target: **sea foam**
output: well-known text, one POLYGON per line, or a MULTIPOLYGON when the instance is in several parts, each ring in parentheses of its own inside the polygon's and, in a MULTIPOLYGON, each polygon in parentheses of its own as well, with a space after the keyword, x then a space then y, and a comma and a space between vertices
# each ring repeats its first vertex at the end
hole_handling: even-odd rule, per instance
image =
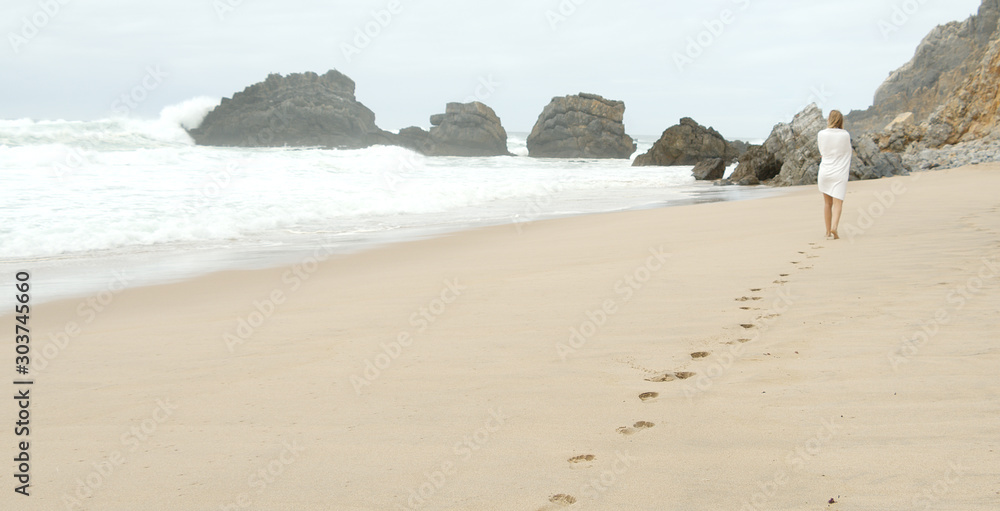
MULTIPOLYGON (((451 229, 477 225, 511 223, 561 215, 624 209, 681 200, 706 190, 704 183, 695 183, 688 168, 631 167, 629 160, 579 160, 533 159, 526 156, 526 134, 511 133, 508 146, 516 156, 484 158, 429 158, 403 148, 378 146, 357 150, 278 148, 225 148, 196 146, 187 134, 219 100, 212 98, 196 98, 165 108, 157 119, 116 118, 91 121, 0 120, 0 259, 60 257, 183 245, 230 247, 252 244, 307 246, 361 233, 381 233, 417 229, 451 229)), ((640 151, 647 149, 654 139, 640 140, 640 151)))

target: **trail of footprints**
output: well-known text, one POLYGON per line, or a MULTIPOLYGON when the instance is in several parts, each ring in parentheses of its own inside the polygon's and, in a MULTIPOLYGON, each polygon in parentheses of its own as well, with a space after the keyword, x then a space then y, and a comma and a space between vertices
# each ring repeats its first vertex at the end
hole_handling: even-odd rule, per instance
MULTIPOLYGON (((687 379, 696 376, 697 372, 683 371, 671 371, 655 373, 643 368, 646 372, 655 374, 643 380, 654 383, 664 383, 687 379)), ((654 423, 647 421, 637 421, 631 426, 617 427, 616 432, 624 436, 630 436, 654 427, 654 423)), ((567 460, 570 465, 575 467, 590 468, 597 457, 591 453, 572 457, 567 460)), ((561 507, 570 506, 576 503, 576 498, 567 494, 556 494, 549 497, 549 501, 561 507)), ((651 391, 639 394, 638 399, 644 403, 656 402, 661 394, 651 391)), ((737 297, 733 300, 741 303, 756 302, 764 299, 760 296, 753 295, 737 297)), ((695 361, 702 360, 710 357, 712 353, 708 351, 698 351, 690 354, 691 359, 695 361)), ((791 277, 791 273, 781 273, 773 283, 779 285, 789 283, 785 279, 791 277)), ((722 344, 731 345, 747 343, 753 340, 748 338, 740 338, 735 340, 726 341, 722 344)), ((789 261, 798 270, 810 270, 813 266, 803 266, 801 261, 789 261)), ((757 323, 741 323, 740 328, 747 331, 757 328, 757 323)), ((801 251, 797 253, 809 260, 820 256, 801 251)), ((757 320, 764 319, 770 319, 780 316, 776 313, 758 316, 757 320)), ((825 248, 815 243, 810 243, 810 250, 819 250, 825 248)), ((744 305, 738 308, 744 311, 761 310, 744 305)), ((753 294, 762 292, 764 288, 754 288, 749 290, 753 294)), ((632 366, 636 368, 633 362, 632 366)))

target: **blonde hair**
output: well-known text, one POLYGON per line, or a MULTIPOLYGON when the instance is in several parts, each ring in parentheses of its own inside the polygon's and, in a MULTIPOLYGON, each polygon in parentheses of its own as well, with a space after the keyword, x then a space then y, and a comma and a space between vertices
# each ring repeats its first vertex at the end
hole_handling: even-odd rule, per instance
POLYGON ((828 128, 835 129, 844 129, 844 117, 842 113, 838 110, 832 110, 829 115, 828 120, 828 128))

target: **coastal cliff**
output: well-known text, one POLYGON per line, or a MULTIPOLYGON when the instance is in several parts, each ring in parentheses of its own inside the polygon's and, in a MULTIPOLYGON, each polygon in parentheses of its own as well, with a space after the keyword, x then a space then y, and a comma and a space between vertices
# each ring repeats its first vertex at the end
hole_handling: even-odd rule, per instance
POLYGON ((992 39, 997 36, 1000 17, 1000 0, 984 0, 976 14, 962 22, 952 22, 936 27, 922 40, 911 60, 891 74, 875 93, 873 106, 863 111, 853 111, 846 116, 848 128, 853 132, 880 131, 901 113, 912 112, 918 122, 922 122, 943 105, 958 91, 967 77, 980 67, 982 59, 990 49, 992 39))
MULTIPOLYGON (((950 168, 958 166, 1000 160, 1000 134, 998 130, 998 95, 1000 88, 1000 33, 997 27, 1000 16, 1000 0, 984 0, 977 15, 958 25, 973 49, 955 71, 961 71, 946 81, 940 81, 942 97, 929 114, 923 115, 927 108, 915 108, 911 111, 899 112, 893 122, 883 128, 877 128, 871 133, 880 151, 899 153, 906 164, 916 169, 950 168)), ((947 46, 940 46, 936 52, 931 52, 922 44, 925 61, 935 56, 948 63, 947 46)), ((938 27, 928 38, 944 29, 938 27)))

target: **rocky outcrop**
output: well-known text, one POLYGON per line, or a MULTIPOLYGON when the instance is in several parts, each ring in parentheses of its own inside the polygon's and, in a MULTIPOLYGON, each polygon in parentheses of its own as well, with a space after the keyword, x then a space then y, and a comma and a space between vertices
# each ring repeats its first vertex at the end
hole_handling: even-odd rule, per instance
POLYGON ((872 137, 879 149, 884 151, 899 152, 903 152, 912 144, 922 139, 927 134, 927 128, 919 126, 913 122, 913 114, 908 112, 901 114, 883 130, 878 132, 871 132, 872 137))
POLYGON ((188 131, 198 145, 256 147, 295 146, 341 148, 362 148, 377 144, 390 144, 394 136, 376 127, 374 113, 355 99, 355 82, 335 69, 321 75, 310 72, 285 76, 270 74, 265 81, 252 85, 228 98, 208 114, 198 128, 188 131))
POLYGON ((725 164, 729 164, 739 156, 738 150, 730 145, 722 135, 712 128, 707 128, 699 124, 690 118, 683 118, 678 125, 671 127, 664 131, 660 138, 649 151, 635 159, 632 166, 681 166, 694 165, 701 161, 708 159, 722 159, 725 164))
POLYGON ((915 123, 915 115, 911 112, 906 112, 901 114, 900 114, 891 122, 886 126, 885 130, 890 130, 899 127, 913 126, 915 123))
POLYGON ((723 178, 727 167, 726 161, 721 158, 713 158, 715 159, 704 160, 696 164, 692 173, 696 180, 718 180, 723 178))
POLYGON ((827 126, 822 113, 816 105, 812 104, 794 117, 790 124, 783 123, 776 125, 762 146, 751 148, 741 160, 730 179, 736 183, 753 178, 760 182, 771 180, 773 185, 785 186, 815 183, 820 159, 817 141, 817 133, 827 126))
POLYGON ((864 111, 853 111, 847 117, 847 128, 853 132, 877 131, 882 129, 897 115, 904 112, 912 112, 918 121, 922 121, 944 104, 957 90, 966 78, 979 64, 990 45, 990 41, 998 32, 998 21, 1000 17, 1000 0, 984 0, 977 14, 962 22, 952 22, 935 28, 919 45, 912 60, 892 73, 876 92, 873 106, 864 111))
MULTIPOLYGON (((753 184, 770 180, 772 186, 787 186, 815 184, 821 159, 817 141, 817 134, 827 126, 823 113, 814 103, 795 116, 790 124, 781 123, 777 125, 762 146, 754 146, 743 156, 729 181, 736 184, 753 184)), ((873 135, 851 136, 855 154, 852 164, 852 178, 857 179, 870 179, 906 173, 907 169, 898 155, 881 151, 873 135)))
POLYGON ((998 127, 998 108, 1000 101, 1000 39, 992 42, 990 47, 979 64, 949 99, 942 109, 928 119, 927 126, 931 136, 928 145, 932 147, 939 147, 944 144, 954 144, 971 141, 991 134, 998 127), (943 136, 948 127, 951 132, 943 136))
POLYGON ((432 115, 430 121, 433 126, 428 132, 416 127, 407 128, 399 132, 398 143, 429 156, 497 156, 510 154, 507 147, 507 134, 494 110, 479 101, 465 104, 449 103, 444 114, 432 115))
POLYGON ((763 181, 769 181, 780 173, 783 163, 777 159, 774 154, 767 151, 763 145, 754 145, 749 148, 744 155, 740 157, 739 164, 729 179, 733 184, 744 185, 756 185, 763 181))
MULTIPOLYGON (((973 147, 962 144, 994 135, 1000 123, 1000 98, 1000 39, 991 42, 977 67, 971 70, 965 80, 948 98, 946 102, 930 115, 918 126, 903 114, 882 130, 874 133, 875 142, 881 150, 899 153, 917 154, 929 149, 938 149, 944 146, 961 144, 965 147, 973 147)), ((981 158, 964 159, 956 153, 956 161, 974 161, 981 158)), ((927 168, 922 163, 918 168, 927 168)), ((943 166, 951 166, 945 161, 943 166)), ((935 161, 941 160, 935 156, 935 161)))
POLYGON ((625 102, 609 100, 597 95, 582 93, 577 95, 553 98, 540 115, 527 140, 528 156, 555 158, 628 158, 636 151, 636 143, 625 132, 623 121, 625 102))
POLYGON ((900 155, 880 150, 875 140, 875 136, 871 132, 858 135, 852 135, 852 144, 854 151, 851 169, 851 179, 858 180, 876 179, 898 175, 906 175, 910 169, 903 161, 900 155))
POLYGON ((772 184, 779 186, 790 186, 816 183, 819 165, 821 158, 818 147, 817 138, 818 132, 827 127, 826 120, 820 110, 813 104, 794 118, 791 124, 779 124, 764 145, 782 164, 781 171, 772 184))
MULTIPOLYGON (((1000 161, 1000 120, 998 116, 1000 81, 1000 0, 983 0, 977 15, 961 23, 953 23, 936 28, 920 45, 913 60, 891 76, 878 92, 874 106, 865 112, 852 112, 847 118, 857 126, 871 130, 871 140, 880 154, 894 164, 892 152, 902 159, 901 167, 924 170, 1000 161), (887 124, 872 126, 894 113, 904 114, 887 124)), ((856 146, 856 153, 873 153, 872 146, 862 142, 866 147, 856 146)), ((876 165, 874 173, 886 173, 883 160, 881 171, 876 165)))

